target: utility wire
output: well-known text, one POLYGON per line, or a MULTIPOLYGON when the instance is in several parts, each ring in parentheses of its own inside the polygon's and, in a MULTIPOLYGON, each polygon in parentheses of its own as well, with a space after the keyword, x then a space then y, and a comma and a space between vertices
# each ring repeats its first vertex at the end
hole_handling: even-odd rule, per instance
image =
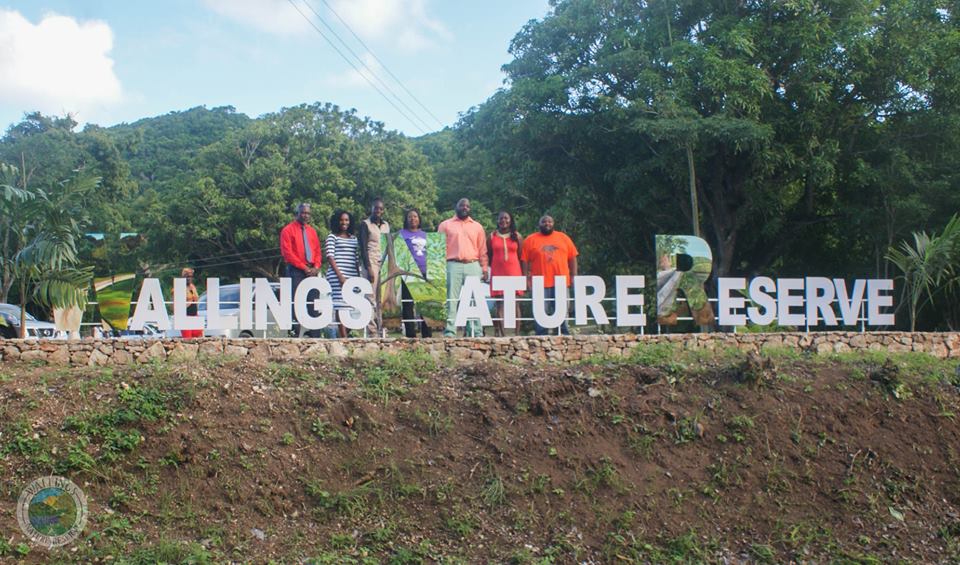
POLYGON ((354 31, 349 25, 326 0, 320 0, 324 4, 357 41, 374 59, 386 72, 410 97, 414 101, 442 128, 446 125, 430 111, 404 84, 386 65, 365 43, 354 31))
POLYGON ((311 18, 306 14, 296 5, 295 0, 287 0, 290 4, 307 22, 334 50, 342 59, 346 62, 372 87, 399 113, 409 122, 424 134, 427 133, 416 121, 409 116, 395 103, 340 50, 321 29, 314 24, 311 18))
MULTIPOLYGON (((276 259, 281 257, 281 253, 275 253, 270 255, 266 255, 261 257, 254 257, 238 260, 204 265, 200 266, 205 269, 215 267, 220 267, 230 265, 245 264, 272 259, 276 259)), ((180 269, 180 267, 171 267, 169 268, 155 271, 151 271, 152 274, 156 274, 170 272, 174 272, 180 269)))
MULTIPOLYGON (((404 108, 418 119, 422 125, 429 129, 431 127, 420 116, 418 112, 408 106, 398 94, 386 83, 379 76, 339 35, 312 6, 308 0, 302 0, 303 2, 323 25, 343 46, 347 51, 357 59, 360 63, 404 108)), ((327 4, 325 0, 321 0, 361 44, 366 50, 380 65, 407 93, 411 98, 423 107, 413 94, 408 91, 404 86, 389 70, 384 64, 359 38, 340 16, 327 4)), ((434 118, 442 129, 443 125, 429 111, 424 108, 430 116, 434 118)))
POLYGON ((226 254, 209 256, 196 259, 184 259, 185 262, 200 262, 217 260, 235 257, 239 258, 241 256, 269 252, 274 252, 278 249, 276 245, 271 247, 258 250, 252 250, 226 254))

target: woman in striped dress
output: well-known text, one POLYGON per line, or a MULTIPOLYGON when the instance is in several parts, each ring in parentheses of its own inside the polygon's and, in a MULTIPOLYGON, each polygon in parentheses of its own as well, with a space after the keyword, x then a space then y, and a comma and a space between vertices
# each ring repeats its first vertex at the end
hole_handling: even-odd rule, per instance
POLYGON ((343 300, 342 293, 342 287, 347 278, 360 276, 359 269, 359 248, 358 241, 354 234, 354 218, 349 212, 342 210, 336 210, 330 218, 329 227, 331 232, 327 237, 324 244, 326 256, 328 260, 328 268, 325 275, 331 287, 333 304, 340 337, 344 338, 348 336, 347 328, 339 323, 339 317, 336 312, 347 307, 343 300))

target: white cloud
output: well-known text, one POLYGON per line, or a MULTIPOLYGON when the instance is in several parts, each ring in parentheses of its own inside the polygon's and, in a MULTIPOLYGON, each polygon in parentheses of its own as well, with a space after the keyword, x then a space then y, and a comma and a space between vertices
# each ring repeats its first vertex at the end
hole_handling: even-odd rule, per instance
POLYGON ((417 51, 436 44, 438 40, 448 40, 452 36, 443 23, 427 14, 426 0, 293 0, 293 6, 290 0, 202 0, 211 11, 258 30, 279 35, 300 35, 314 31, 304 15, 326 34, 329 34, 323 22, 332 27, 346 40, 351 40, 349 32, 343 29, 337 16, 341 17, 356 34, 366 41, 384 42, 407 51, 417 51), (318 22, 317 12, 324 19, 318 22))
POLYGON ((357 69, 352 68, 344 73, 332 76, 326 81, 330 86, 343 87, 368 87, 370 83, 376 84, 379 89, 384 90, 384 88, 377 80, 374 74, 370 73, 371 69, 378 76, 385 76, 381 66, 371 54, 365 52, 361 57, 366 66, 357 64, 357 69))
POLYGON ((33 24, 16 11, 0 9, 0 102, 18 107, 24 111, 38 110, 48 114, 70 113, 83 120, 107 106, 122 100, 122 85, 113 70, 114 60, 109 56, 113 46, 113 34, 106 22, 96 21, 79 22, 71 17, 51 13, 44 15, 39 24, 33 24))
POLYGON ((366 40, 387 41, 409 51, 415 51, 434 45, 437 41, 450 39, 451 35, 442 22, 429 16, 426 9, 426 0, 331 0, 332 7, 360 37, 366 40))
POLYGON ((207 7, 217 13, 238 22, 262 31, 279 35, 297 35, 304 34, 310 31, 311 27, 308 21, 304 19, 303 15, 312 16, 310 10, 302 4, 297 3, 302 15, 286 0, 203 0, 207 7))

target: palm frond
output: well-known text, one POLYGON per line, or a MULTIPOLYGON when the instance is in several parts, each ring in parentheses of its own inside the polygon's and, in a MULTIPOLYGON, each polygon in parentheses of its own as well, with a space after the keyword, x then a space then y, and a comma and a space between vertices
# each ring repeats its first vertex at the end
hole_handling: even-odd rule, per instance
POLYGON ((37 196, 35 192, 17 187, 7 184, 0 184, 0 190, 2 190, 2 196, 4 201, 17 201, 21 202, 34 199, 37 196))
POLYGON ((92 266, 83 268, 67 268, 42 272, 36 281, 33 293, 34 300, 44 305, 56 308, 66 308, 76 306, 83 308, 86 304, 89 285, 93 275, 92 266))
POLYGON ((903 274, 898 278, 903 280, 904 295, 910 308, 911 330, 915 329, 916 318, 919 311, 928 304, 933 304, 937 296, 950 289, 960 287, 960 269, 957 264, 960 260, 960 215, 954 215, 939 235, 929 235, 925 232, 913 232, 913 245, 908 242, 901 242, 900 246, 890 248, 886 256, 903 274))

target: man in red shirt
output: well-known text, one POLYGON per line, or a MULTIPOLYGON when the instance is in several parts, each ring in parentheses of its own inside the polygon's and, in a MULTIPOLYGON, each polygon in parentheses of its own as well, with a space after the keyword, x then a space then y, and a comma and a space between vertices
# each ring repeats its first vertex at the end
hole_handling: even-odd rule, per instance
MULTIPOLYGON (((286 264, 286 272, 285 276, 292 279, 292 291, 295 295, 297 287, 307 277, 317 276, 320 271, 322 254, 319 238, 313 227, 309 225, 311 216, 309 204, 302 203, 297 206, 295 220, 285 226, 280 233, 280 246, 281 254, 286 264)), ((315 300, 318 296, 318 291, 312 291, 307 298, 308 310, 313 317, 318 315, 313 305, 315 300)), ((310 337, 320 337, 320 330, 311 330, 305 333, 310 337)), ((299 335, 299 324, 295 323, 292 331, 294 336, 299 335)))
MULTIPOLYGON (((566 287, 571 287, 573 277, 577 276, 578 267, 577 258, 579 253, 572 241, 566 234, 554 230, 554 221, 551 216, 545 215, 539 219, 539 232, 531 234, 524 240, 521 255, 521 264, 524 274, 527 278, 527 287, 532 289, 532 276, 544 276, 544 297, 549 305, 556 298, 555 283, 555 276, 566 276, 566 287)), ((548 331, 535 322, 536 335, 545 335, 548 331)), ((569 335, 569 330, 565 320, 561 326, 561 332, 565 335, 569 335)))

